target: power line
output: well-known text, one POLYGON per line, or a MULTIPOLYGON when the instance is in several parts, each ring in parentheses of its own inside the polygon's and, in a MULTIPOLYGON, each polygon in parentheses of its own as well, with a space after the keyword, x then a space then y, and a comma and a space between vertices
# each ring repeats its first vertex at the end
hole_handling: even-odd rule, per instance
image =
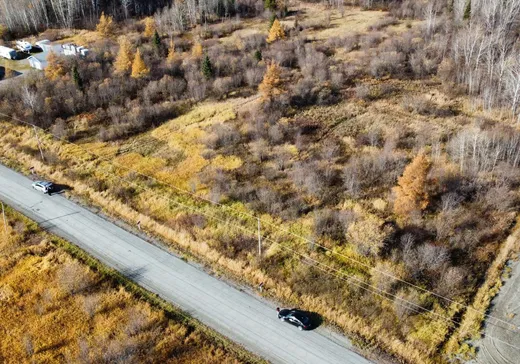
MULTIPOLYGON (((516 328, 516 326, 489 314, 484 311, 480 311, 468 305, 463 304, 444 296, 416 285, 403 279, 384 271, 371 266, 361 261, 345 255, 331 249, 325 246, 273 223, 262 219, 252 214, 237 210, 229 206, 216 202, 212 201, 197 194, 159 180, 155 177, 143 173, 122 165, 108 158, 95 153, 85 148, 78 144, 57 136, 36 125, 0 112, 0 114, 6 117, 32 127, 37 128, 63 142, 72 145, 89 154, 112 165, 165 186, 172 188, 177 191, 188 195, 197 200, 200 200, 213 205, 219 206, 239 215, 250 218, 254 221, 257 220, 264 226, 269 226, 275 229, 275 231, 286 233, 304 241, 319 247, 332 254, 343 258, 389 277, 409 286, 444 300, 448 302, 478 313, 502 323, 516 328)), ((213 215, 209 218, 212 218, 228 225, 232 225, 252 234, 258 233, 254 232, 213 215)), ((208 217, 207 213, 199 211, 194 208, 179 202, 169 197, 166 198, 178 205, 204 215, 208 217)), ((137 185, 133 182, 125 181, 135 185, 144 190, 145 187, 137 185)), ((114 173, 113 175, 123 180, 125 180, 114 173)))

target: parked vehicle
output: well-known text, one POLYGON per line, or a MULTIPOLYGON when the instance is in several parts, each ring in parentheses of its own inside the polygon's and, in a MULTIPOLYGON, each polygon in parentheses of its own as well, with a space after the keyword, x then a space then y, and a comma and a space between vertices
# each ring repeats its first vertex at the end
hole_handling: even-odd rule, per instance
POLYGON ((283 309, 277 308, 278 317, 282 322, 286 322, 291 324, 297 327, 301 331, 310 329, 311 325, 311 320, 309 316, 305 312, 295 309, 283 309))
POLYGON ((32 49, 32 44, 26 41, 22 40, 20 41, 16 41, 15 43, 18 49, 23 52, 30 52, 32 49))
POLYGON ((53 183, 46 181, 36 181, 32 183, 32 187, 35 189, 44 193, 50 194, 54 189, 54 187, 53 183))
POLYGON ((13 60, 17 58, 17 54, 16 50, 13 49, 8 47, 2 46, 0 46, 0 57, 2 57, 8 59, 13 60))

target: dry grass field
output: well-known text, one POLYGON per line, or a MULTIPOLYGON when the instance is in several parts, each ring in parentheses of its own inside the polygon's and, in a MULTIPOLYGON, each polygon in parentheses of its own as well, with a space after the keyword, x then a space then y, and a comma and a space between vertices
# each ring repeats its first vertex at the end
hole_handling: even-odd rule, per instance
POLYGON ((0 329, 0 362, 7 363, 95 362, 99 363, 122 362, 179 363, 239 363, 233 355, 211 343, 209 339, 196 330, 167 318, 163 312, 138 299, 122 287, 118 286, 102 275, 74 259, 63 248, 57 247, 56 238, 40 231, 36 224, 7 208, 8 230, 6 235, 2 221, 0 232, 0 329))

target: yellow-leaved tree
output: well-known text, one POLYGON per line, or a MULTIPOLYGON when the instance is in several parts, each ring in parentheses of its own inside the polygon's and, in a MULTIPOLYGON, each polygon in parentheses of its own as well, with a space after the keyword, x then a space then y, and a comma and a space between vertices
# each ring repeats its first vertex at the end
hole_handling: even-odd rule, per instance
POLYGON ((150 72, 145 63, 141 55, 141 53, 139 49, 138 48, 133 62, 132 67, 131 77, 134 78, 141 78, 147 76, 150 72))
POLYGON ((408 220, 414 212, 423 210, 428 206, 429 198, 426 188, 427 175, 430 169, 431 165, 430 161, 424 153, 419 153, 405 169, 402 176, 398 180, 398 185, 393 190, 395 194, 394 213, 403 221, 408 220))
POLYGON ((66 73, 65 72, 62 61, 59 57, 55 52, 51 51, 48 56, 47 59, 47 65, 45 68, 45 76, 50 80, 54 80, 64 75, 66 73))
POLYGON ((263 101, 272 100, 273 97, 282 93, 280 86, 281 82, 281 69, 279 65, 273 62, 267 66, 267 70, 261 83, 259 86, 259 90, 263 101))
POLYGON ((133 56, 130 42, 127 37, 123 36, 119 38, 119 51, 115 60, 114 65, 115 72, 119 74, 123 74, 129 71, 132 65, 133 56))
POLYGON ((171 40, 169 46, 168 52, 167 61, 170 62, 174 61, 176 56, 175 51, 175 46, 173 40, 171 40))
POLYGON ((389 232, 383 228, 384 220, 370 213, 369 215, 356 221, 349 225, 346 236, 349 243, 352 243, 356 248, 360 254, 367 255, 378 255, 384 245, 385 238, 389 232))
POLYGON ((277 40, 286 38, 285 37, 285 32, 282 25, 281 24, 278 19, 275 19, 270 29, 267 39, 267 43, 272 43, 276 41, 277 40))
POLYGON ((145 20, 145 25, 144 36, 147 37, 152 37, 154 34, 156 30, 156 26, 155 21, 152 17, 147 17, 145 20))
POLYGON ((201 57, 203 53, 203 48, 201 43, 200 42, 196 42, 198 43, 195 43, 192 49, 192 56, 195 57, 201 57))
POLYGON ((113 34, 115 27, 112 16, 106 16, 104 12, 102 12, 98 23, 96 27, 96 31, 100 33, 101 35, 105 36, 109 36, 113 34))

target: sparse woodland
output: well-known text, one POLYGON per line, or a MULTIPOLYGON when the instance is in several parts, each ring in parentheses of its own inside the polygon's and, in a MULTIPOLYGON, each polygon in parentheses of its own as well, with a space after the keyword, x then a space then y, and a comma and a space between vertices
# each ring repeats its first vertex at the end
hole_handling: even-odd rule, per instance
POLYGON ((20 84, 0 89, 0 113, 40 126, 52 134, 40 133, 46 161, 41 161, 33 130, 8 117, 1 125, 1 161, 25 169, 33 165, 39 173, 71 186, 75 192, 114 215, 132 222, 140 220, 145 229, 235 278, 254 284, 265 282, 265 295, 318 312, 367 347, 411 363, 455 360, 472 356, 472 341, 479 338, 483 315, 467 309, 467 305, 485 310, 499 281, 498 275, 510 248, 502 245, 515 224, 520 176, 520 131, 518 127, 520 92, 519 33, 520 1, 484 0, 319 2, 279 1, 208 1, 141 2, 132 0, 93 9, 90 2, 65 2, 70 18, 48 6, 32 8, 34 24, 26 24, 12 1, 0 11, 5 41, 17 36, 42 31, 39 37, 86 43, 92 51, 85 59, 54 57, 45 73, 29 73, 20 84), (257 221, 252 215, 262 219, 263 255, 257 257, 257 221))
POLYGON ((196 330, 167 318, 163 312, 137 299, 128 291, 74 259, 56 243, 56 238, 43 232, 31 221, 8 209, 7 219, 8 225, 6 234, 2 220, 0 236, 0 333, 0 361, 4 363, 53 362, 111 363, 118 362, 179 363, 240 363, 233 355, 211 343, 209 339, 196 330))

